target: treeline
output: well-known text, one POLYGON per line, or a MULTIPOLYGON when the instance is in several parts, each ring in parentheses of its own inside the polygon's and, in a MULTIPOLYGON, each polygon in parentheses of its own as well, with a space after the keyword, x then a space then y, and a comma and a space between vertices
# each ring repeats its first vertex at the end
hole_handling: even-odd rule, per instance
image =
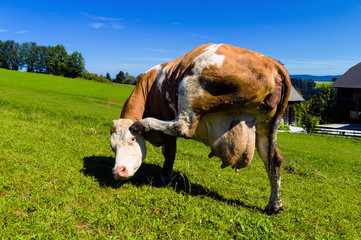
MULTIPOLYGON (((123 71, 119 71, 119 72, 114 79, 108 79, 116 83, 126 84, 131 85, 136 85, 138 82, 142 74, 140 74, 136 77, 132 75, 131 76, 128 72, 124 73, 123 71)), ((106 78, 110 77, 109 73, 107 73, 106 78)))
POLYGON ((76 51, 69 55, 63 45, 49 46, 39 46, 33 42, 27 42, 20 44, 11 40, 6 41, 0 41, 0 68, 3 68, 13 70, 22 70, 24 69, 28 72, 44 73, 74 78, 79 77, 86 72, 85 67, 85 61, 81 53, 76 51))
POLYGON ((340 120, 340 116, 336 115, 340 110, 341 106, 336 105, 336 89, 331 86, 327 86, 323 85, 316 89, 316 83, 311 79, 301 79, 291 78, 291 82, 293 86, 297 89, 306 101, 302 103, 298 104, 294 107, 295 117, 302 126, 308 132, 313 132, 316 127, 319 123, 329 123, 340 120))
POLYGON ((342 106, 336 105, 336 91, 335 87, 322 85, 317 93, 310 100, 303 103, 297 104, 294 108, 295 114, 295 118, 299 121, 303 128, 305 128, 307 132, 313 132, 316 127, 319 123, 329 123, 341 120, 342 116, 338 115, 337 113, 341 112, 342 106))
POLYGON ((294 87, 298 90, 306 101, 310 100, 314 95, 318 94, 318 90, 319 91, 316 87, 316 83, 311 79, 306 79, 308 80, 303 79, 291 78, 291 82, 294 87))

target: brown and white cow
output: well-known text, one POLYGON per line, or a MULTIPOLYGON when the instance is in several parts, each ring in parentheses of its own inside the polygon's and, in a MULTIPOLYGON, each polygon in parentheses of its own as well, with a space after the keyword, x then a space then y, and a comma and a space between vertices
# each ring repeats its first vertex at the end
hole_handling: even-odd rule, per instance
POLYGON ((255 52, 225 44, 208 44, 197 47, 187 54, 170 62, 158 65, 144 73, 126 103, 121 114, 121 119, 114 121, 111 138, 111 146, 116 155, 116 162, 113 171, 115 179, 124 179, 133 176, 140 166, 146 155, 145 139, 157 146, 163 146, 163 152, 165 159, 162 176, 166 179, 171 179, 176 150, 176 137, 195 139, 211 147, 209 157, 216 156, 222 159, 222 168, 229 166, 238 170, 249 165, 253 157, 255 146, 263 160, 270 180, 271 192, 269 203, 266 209, 269 213, 276 213, 283 209, 280 193, 281 175, 281 167, 284 159, 276 143, 278 125, 286 107, 291 87, 290 79, 286 70, 278 61, 255 52))

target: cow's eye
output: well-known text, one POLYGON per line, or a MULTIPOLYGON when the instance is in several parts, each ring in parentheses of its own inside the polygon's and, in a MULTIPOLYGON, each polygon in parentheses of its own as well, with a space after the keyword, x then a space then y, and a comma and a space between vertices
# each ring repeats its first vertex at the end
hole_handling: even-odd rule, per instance
POLYGON ((132 143, 136 142, 136 137, 132 136, 130 139, 130 143, 132 143))

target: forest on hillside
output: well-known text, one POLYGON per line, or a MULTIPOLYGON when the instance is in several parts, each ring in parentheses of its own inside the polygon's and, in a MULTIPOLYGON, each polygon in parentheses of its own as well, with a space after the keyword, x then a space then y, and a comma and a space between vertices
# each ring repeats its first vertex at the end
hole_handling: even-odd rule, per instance
POLYGON ((112 82, 135 85, 139 81, 140 75, 135 77, 126 72, 120 71, 113 80, 108 72, 105 76, 92 73, 87 73, 85 66, 85 60, 80 52, 76 51, 70 54, 66 50, 64 46, 59 44, 55 46, 46 46, 38 45, 34 42, 25 42, 21 44, 12 40, 2 41, 0 39, 0 68, 12 70, 48 74, 73 78, 81 77, 82 78, 94 81, 103 82, 112 82))
POLYGON ((75 78, 86 72, 85 67, 85 61, 81 53, 75 51, 71 54, 68 53, 63 45, 49 46, 40 46, 33 42, 25 42, 21 44, 11 40, 0 41, 0 68, 2 68, 19 71, 20 70, 24 70, 28 72, 42 73, 75 78))

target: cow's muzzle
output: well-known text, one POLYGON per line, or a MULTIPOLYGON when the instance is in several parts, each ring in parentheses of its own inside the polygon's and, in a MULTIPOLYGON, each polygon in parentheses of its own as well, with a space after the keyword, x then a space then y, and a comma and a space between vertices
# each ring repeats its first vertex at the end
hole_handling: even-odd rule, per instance
POLYGON ((129 173, 129 172, 125 166, 120 166, 114 169, 113 167, 113 173, 115 181, 116 180, 123 180, 128 178, 132 176, 129 173))

